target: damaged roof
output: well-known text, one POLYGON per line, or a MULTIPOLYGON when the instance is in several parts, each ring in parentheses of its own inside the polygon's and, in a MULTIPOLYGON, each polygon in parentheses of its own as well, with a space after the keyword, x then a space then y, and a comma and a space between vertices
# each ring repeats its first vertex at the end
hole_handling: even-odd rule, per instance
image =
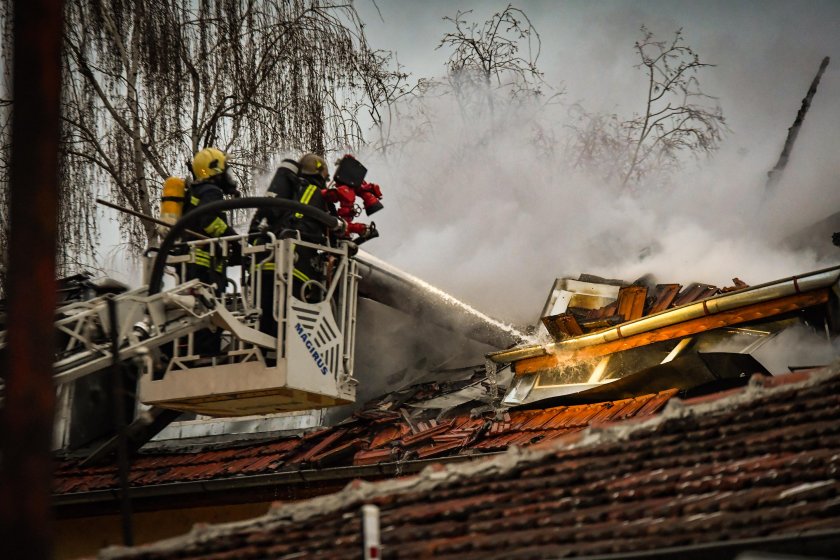
MULTIPOLYGON (((672 390, 620 400, 593 404, 555 407, 537 411, 509 411, 498 417, 492 411, 460 412, 442 419, 435 419, 436 414, 413 414, 409 412, 411 403, 440 391, 437 383, 411 388, 413 400, 392 400, 399 395, 388 395, 339 425, 310 432, 302 436, 282 437, 256 443, 228 444, 196 452, 143 452, 132 461, 129 482, 134 489, 168 484, 233 479, 244 483, 244 478, 276 473, 292 473, 310 469, 337 469, 336 475, 344 478, 362 475, 359 471, 344 472, 339 468, 419 461, 434 458, 461 457, 506 450, 512 446, 527 446, 564 437, 593 424, 655 414, 677 391, 672 390)), ((80 459, 66 459, 59 464, 54 477, 54 493, 72 499, 76 495, 118 488, 117 466, 112 464, 105 466, 83 466, 80 459)), ((474 377, 484 377, 482 371, 474 377)))
MULTIPOLYGON (((831 367, 774 377, 757 376, 745 387, 691 401, 671 400, 662 414, 589 427, 527 449, 513 447, 506 453, 464 465, 438 465, 424 470, 420 475, 375 483, 355 481, 339 493, 300 502, 276 504, 267 515, 250 521, 214 526, 197 526, 188 535, 132 549, 116 547, 100 552, 100 558, 253 558, 297 556, 325 558, 358 558, 360 546, 360 507, 368 503, 380 507, 382 555, 391 558, 492 558, 625 557, 653 551, 677 558, 729 557, 744 549, 832 555, 840 542, 840 364, 831 367)), ((554 420, 545 412, 511 419, 524 433, 531 420, 543 430, 554 420)), ((649 398, 647 406, 666 397, 649 398)))
MULTIPOLYGON (((356 477, 374 478, 415 472, 431 460, 459 460, 562 439, 592 425, 654 415, 678 392, 678 384, 654 383, 646 390, 627 391, 581 405, 572 401, 529 404, 530 410, 497 410, 475 395, 492 393, 496 386, 481 367, 452 382, 427 383, 383 396, 338 425, 297 436, 275 437, 258 442, 217 443, 200 450, 169 451, 146 449, 133 459, 129 481, 134 490, 157 489, 163 492, 175 485, 228 481, 227 488, 250 483, 272 485, 284 483, 290 486, 315 479, 341 481, 356 477)), ((732 290, 696 283, 681 291, 678 285, 658 285, 649 298, 641 285, 614 286, 616 301, 584 310, 570 308, 571 324, 586 325, 586 320, 576 321, 586 313, 602 321, 611 305, 625 317, 664 313, 676 303, 701 306, 704 312, 723 304, 702 297, 721 292, 741 302, 751 303, 754 292, 775 310, 788 309, 778 302, 786 297, 776 286, 790 286, 799 306, 804 300, 823 302, 828 297, 824 279, 836 280, 840 266, 750 289, 737 279, 732 290)), ((69 458, 59 463, 55 476, 55 492, 59 504, 88 499, 115 500, 110 491, 118 487, 117 466, 86 466, 81 460, 69 458)), ((738 363, 732 366, 743 382, 760 368, 738 363)), ((661 381, 665 372, 661 367, 651 377, 661 381)), ((560 337, 558 344, 578 339, 560 337)), ((595 301, 610 299, 598 292, 595 301)), ((677 369, 684 366, 679 360, 672 362, 677 369)), ((551 354, 536 359, 555 359, 551 354)))
POLYGON ((734 286, 720 289, 712 285, 694 283, 684 288, 678 284, 657 284, 649 287, 642 282, 631 285, 612 286, 608 283, 565 279, 556 283, 543 312, 543 323, 554 341, 547 344, 533 344, 491 353, 487 356, 494 362, 504 364, 512 363, 517 375, 551 370, 571 361, 582 361, 660 342, 674 340, 716 329, 758 321, 825 304, 829 301, 831 287, 840 279, 840 267, 836 266, 755 286, 749 286, 737 278, 733 279, 734 286))

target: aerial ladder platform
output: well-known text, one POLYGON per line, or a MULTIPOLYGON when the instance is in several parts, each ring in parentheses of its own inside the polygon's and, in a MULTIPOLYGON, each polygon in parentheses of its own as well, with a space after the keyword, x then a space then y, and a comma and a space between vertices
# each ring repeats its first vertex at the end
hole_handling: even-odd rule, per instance
MULTIPOLYGON (((360 279, 364 281, 364 294, 420 320, 434 323, 500 349, 519 341, 518 333, 448 296, 444 297, 425 283, 359 250, 352 241, 340 238, 324 245, 304 241, 296 231, 281 240, 269 233, 257 244, 247 235, 181 241, 191 220, 183 219, 174 225, 158 249, 148 252, 143 286, 72 302, 57 308, 55 323, 59 341, 53 368, 57 391, 72 390, 74 382, 107 370, 117 363, 130 365, 137 375, 136 395, 139 409, 177 411, 212 417, 237 417, 316 409, 354 403, 358 383, 353 370, 360 279), (238 250, 242 256, 241 279, 235 291, 217 295, 214 286, 187 279, 186 266, 196 262, 197 251, 222 259, 238 250), (298 288, 321 296, 305 298, 294 289, 295 245, 316 250, 326 264, 326 276, 298 288), (221 329, 222 352, 208 357, 196 353, 195 334, 204 329, 221 329), (278 326, 276 336, 259 331, 262 295, 267 289, 274 292, 272 312, 278 326), (259 270, 274 268, 272 283, 259 270), (115 308, 116 323, 112 326, 110 305, 115 308)), ((204 211, 253 207, 259 204, 284 205, 322 222, 328 228, 338 227, 337 218, 310 207, 276 199, 259 198, 217 202, 204 211)), ((0 330, 0 352, 5 345, 5 331, 0 330)))
MULTIPOLYGON (((357 249, 348 239, 322 245, 302 240, 297 232, 282 240, 267 233, 258 245, 246 235, 179 241, 189 222, 180 220, 157 249, 147 257, 146 282, 142 287, 70 303, 57 308, 55 324, 59 341, 54 364, 54 378, 59 394, 64 386, 118 364, 131 364, 137 375, 137 400, 144 406, 218 417, 252 415, 330 407, 354 402, 356 381, 352 375, 358 274, 352 255, 357 249), (218 295, 213 286, 186 277, 187 264, 195 263, 198 251, 223 259, 237 250, 243 256, 240 289, 218 295), (327 265, 327 276, 300 287, 316 297, 293 293, 295 246, 315 249, 327 265), (205 329, 221 330, 221 353, 212 356, 198 355, 195 343, 196 333, 205 329), (274 291, 272 312, 279 328, 275 336, 258 330, 263 291, 274 291), (275 272, 271 284, 259 271, 269 263, 275 272)), ((330 226, 335 226, 335 217, 304 206, 297 209, 330 226)), ((0 352, 6 343, 6 331, 0 331, 0 352)), ((249 201, 239 202, 239 207, 250 207, 249 201)))

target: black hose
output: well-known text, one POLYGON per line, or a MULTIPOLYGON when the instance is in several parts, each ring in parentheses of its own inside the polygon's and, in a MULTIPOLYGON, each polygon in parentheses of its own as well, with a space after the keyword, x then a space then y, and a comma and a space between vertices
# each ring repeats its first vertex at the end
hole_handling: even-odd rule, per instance
POLYGON ((311 206, 290 200, 267 197, 252 197, 218 201, 193 209, 173 225, 162 242, 156 256, 150 277, 148 294, 152 295, 160 292, 162 285, 162 280, 167 256, 172 249, 177 239, 184 233, 188 226, 205 214, 235 209, 275 207, 294 211, 315 220, 331 229, 337 229, 341 223, 338 218, 311 206))

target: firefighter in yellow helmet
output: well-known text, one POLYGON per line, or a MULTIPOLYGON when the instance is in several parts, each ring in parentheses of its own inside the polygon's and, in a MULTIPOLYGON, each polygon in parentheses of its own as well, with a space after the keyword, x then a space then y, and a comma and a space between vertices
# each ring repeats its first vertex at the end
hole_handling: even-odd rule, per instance
MULTIPOLYGON (((237 186, 230 173, 227 155, 216 148, 208 147, 196 153, 192 161, 192 170, 194 179, 187 192, 183 211, 185 218, 192 211, 205 205, 221 200, 226 196, 239 197, 237 186)), ((226 264, 238 264, 241 259, 238 242, 227 245, 232 252, 227 259, 219 255, 218 247, 215 255, 210 252, 206 246, 200 246, 195 248, 195 262, 187 265, 187 280, 196 279, 214 286, 218 295, 223 294, 227 281, 226 264)), ((216 238, 237 235, 236 231, 229 225, 225 211, 202 215, 191 227, 209 236, 216 238)), ((200 355, 209 355, 218 354, 220 347, 220 332, 212 332, 205 330, 195 334, 195 352, 200 355)))

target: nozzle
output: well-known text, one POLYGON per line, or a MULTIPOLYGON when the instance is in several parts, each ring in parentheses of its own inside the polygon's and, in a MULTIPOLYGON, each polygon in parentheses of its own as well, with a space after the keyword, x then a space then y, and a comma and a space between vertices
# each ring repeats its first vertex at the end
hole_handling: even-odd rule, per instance
POLYGON ((358 245, 359 245, 371 239, 379 237, 378 230, 375 223, 371 222, 370 224, 366 226, 364 234, 359 235, 354 241, 358 245))

